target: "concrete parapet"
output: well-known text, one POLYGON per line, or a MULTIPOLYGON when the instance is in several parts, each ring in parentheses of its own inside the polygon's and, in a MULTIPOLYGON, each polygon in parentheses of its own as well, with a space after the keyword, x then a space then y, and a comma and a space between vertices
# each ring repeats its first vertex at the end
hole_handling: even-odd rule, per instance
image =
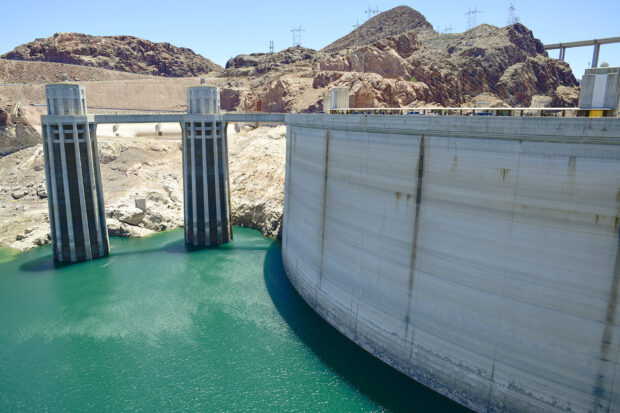
POLYGON ((287 155, 282 253, 284 266, 291 283, 314 310, 350 339, 399 370, 440 393, 478 411, 620 411, 620 379, 617 374, 620 339, 620 307, 617 302, 620 283, 620 119, 488 118, 338 115, 287 115, 287 155))

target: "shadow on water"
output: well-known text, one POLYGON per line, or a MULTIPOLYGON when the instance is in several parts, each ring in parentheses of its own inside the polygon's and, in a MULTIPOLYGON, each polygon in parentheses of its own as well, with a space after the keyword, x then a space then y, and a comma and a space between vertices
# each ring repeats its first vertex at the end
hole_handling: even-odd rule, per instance
MULTIPOLYGON (((269 246, 255 245, 251 242, 233 242, 213 247, 201 247, 186 244, 184 240, 180 239, 165 244, 165 245, 154 248, 150 248, 130 251, 113 251, 107 256, 100 259, 104 260, 120 256, 128 256, 163 252, 171 254, 184 254, 208 250, 232 250, 241 251, 245 250, 258 251, 260 250, 265 251, 269 249, 269 246)), ((31 260, 27 261, 20 265, 19 270, 27 272, 43 272, 60 269, 72 265, 78 265, 79 263, 62 262, 54 261, 52 253, 42 257, 38 257, 31 260)))
POLYGON ((264 278, 269 295, 280 314, 300 339, 326 364, 339 375, 380 406, 391 411, 442 412, 469 412, 470 410, 442 396, 387 365, 351 341, 319 316, 299 295, 289 281, 283 270, 280 245, 274 243, 267 253, 264 264, 264 278))
MULTIPOLYGON (((239 250, 237 251, 245 250, 258 251, 260 250, 265 251, 269 249, 269 246, 255 245, 248 243, 233 241, 222 245, 209 247, 197 246, 186 244, 184 240, 180 239, 169 243, 162 247, 161 249, 168 253, 175 254, 183 254, 208 250, 239 250)), ((148 252, 156 251, 155 249, 148 252)))
POLYGON ((55 261, 52 254, 50 254, 45 256, 36 258, 25 262, 19 266, 20 271, 33 272, 42 272, 54 270, 63 268, 72 265, 73 263, 55 261))

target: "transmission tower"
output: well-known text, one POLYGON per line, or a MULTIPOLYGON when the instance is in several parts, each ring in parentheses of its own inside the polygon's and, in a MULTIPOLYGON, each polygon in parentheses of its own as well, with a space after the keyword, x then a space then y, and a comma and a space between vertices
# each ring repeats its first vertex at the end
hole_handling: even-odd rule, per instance
POLYGON ((451 26, 447 26, 443 29, 443 33, 445 34, 452 33, 453 27, 451 26))
POLYGON ((379 14, 378 4, 375 9, 372 9, 370 5, 369 5, 368 9, 364 12, 368 15, 368 19, 366 20, 369 20, 375 16, 379 14))
POLYGON ((301 33, 305 31, 305 30, 301 28, 301 24, 298 28, 292 27, 294 28, 290 30, 293 34, 293 46, 301 46, 301 33))
POLYGON ((273 54, 274 52, 274 41, 272 40, 270 40, 269 45, 269 54, 273 54))
POLYGON ((513 2, 511 2, 509 7, 508 9, 508 13, 507 24, 510 25, 515 24, 520 22, 520 18, 516 15, 516 9, 513 2))
POLYGON ((466 14, 468 21, 467 26, 469 31, 470 30, 476 26, 477 15, 483 12, 479 10, 478 10, 476 6, 474 10, 468 9, 468 12, 464 14, 466 14))

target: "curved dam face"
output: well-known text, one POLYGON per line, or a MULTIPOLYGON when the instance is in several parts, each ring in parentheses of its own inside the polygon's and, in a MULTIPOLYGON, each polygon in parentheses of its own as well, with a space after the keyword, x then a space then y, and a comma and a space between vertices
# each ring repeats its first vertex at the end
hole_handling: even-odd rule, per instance
POLYGON ((620 342, 620 315, 617 301, 620 275, 619 241, 620 193, 620 119, 563 119, 535 118, 330 115, 287 115, 287 161, 282 253, 286 274, 299 293, 320 315, 360 346, 419 382, 477 411, 620 411, 620 371, 617 367, 620 342))

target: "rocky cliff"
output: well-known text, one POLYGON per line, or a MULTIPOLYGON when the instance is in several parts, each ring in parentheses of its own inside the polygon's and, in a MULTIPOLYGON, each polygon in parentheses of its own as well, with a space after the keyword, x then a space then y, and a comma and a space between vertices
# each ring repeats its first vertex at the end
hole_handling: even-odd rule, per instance
POLYGON ((408 31, 425 32, 429 32, 434 33, 432 26, 421 13, 407 6, 399 6, 380 14, 366 22, 347 35, 335 41, 321 50, 324 52, 334 52, 353 47, 368 45, 386 37, 400 34, 408 31))
POLYGON ((420 36, 412 30, 382 39, 366 46, 345 49, 336 54, 317 59, 316 66, 320 72, 315 78, 315 85, 346 85, 354 89, 356 107, 406 106, 419 103, 436 103, 442 106, 458 106, 471 104, 473 97, 484 93, 493 95, 512 106, 529 106, 536 95, 545 95, 551 97, 553 106, 571 106, 576 104, 575 99, 562 88, 576 88, 576 80, 568 64, 548 57, 541 42, 523 24, 515 24, 501 28, 483 24, 463 34, 451 35, 429 34, 428 30, 420 36), (343 77, 343 72, 361 72, 365 75, 343 77), (380 75, 379 79, 366 77, 366 72, 380 75))
POLYGON ((352 107, 398 107, 435 105, 439 106, 502 105, 527 107, 535 103, 544 102, 548 106, 576 106, 578 93, 576 79, 567 63, 548 57, 541 42, 521 23, 500 28, 489 25, 481 25, 464 33, 454 34, 438 34, 420 13, 406 6, 401 6, 382 13, 347 35, 319 51, 297 47, 272 54, 240 55, 229 60, 224 73, 228 77, 247 76, 253 80, 253 88, 245 96, 245 101, 252 100, 258 108, 267 111, 317 111, 322 109, 321 99, 332 86, 348 86, 353 93, 352 107))
POLYGON ((0 56, 3 59, 64 63, 109 69, 125 72, 176 77, 195 76, 221 70, 220 66, 186 48, 179 47, 166 43, 156 43, 131 36, 94 36, 76 33, 57 33, 50 37, 43 39, 36 39, 32 42, 18 46, 12 51, 0 56))
POLYGON ((0 156, 6 153, 19 149, 40 143, 41 139, 39 132, 34 128, 26 118, 25 110, 19 103, 11 102, 5 102, 0 98, 0 156))
MULTIPOLYGON (((210 81, 220 86, 222 109, 229 110, 281 112, 314 112, 322 110, 322 99, 333 86, 348 86, 352 92, 351 106, 356 107, 394 107, 495 105, 528 107, 532 105, 561 106, 576 106, 578 93, 577 82, 568 64, 548 57, 541 42, 521 23, 500 28, 488 25, 481 25, 464 33, 452 34, 437 34, 423 15, 407 6, 399 6, 374 17, 350 33, 318 51, 298 46, 270 54, 258 53, 239 55, 228 60, 225 70, 188 49, 179 48, 166 43, 155 43, 129 36, 98 37, 72 33, 61 33, 23 45, 2 56, 2 58, 67 63, 141 74, 171 76, 192 76, 208 74, 211 78, 226 79, 226 84, 210 81)), ((95 77, 112 78, 103 73, 88 73, 89 80, 95 77)))

